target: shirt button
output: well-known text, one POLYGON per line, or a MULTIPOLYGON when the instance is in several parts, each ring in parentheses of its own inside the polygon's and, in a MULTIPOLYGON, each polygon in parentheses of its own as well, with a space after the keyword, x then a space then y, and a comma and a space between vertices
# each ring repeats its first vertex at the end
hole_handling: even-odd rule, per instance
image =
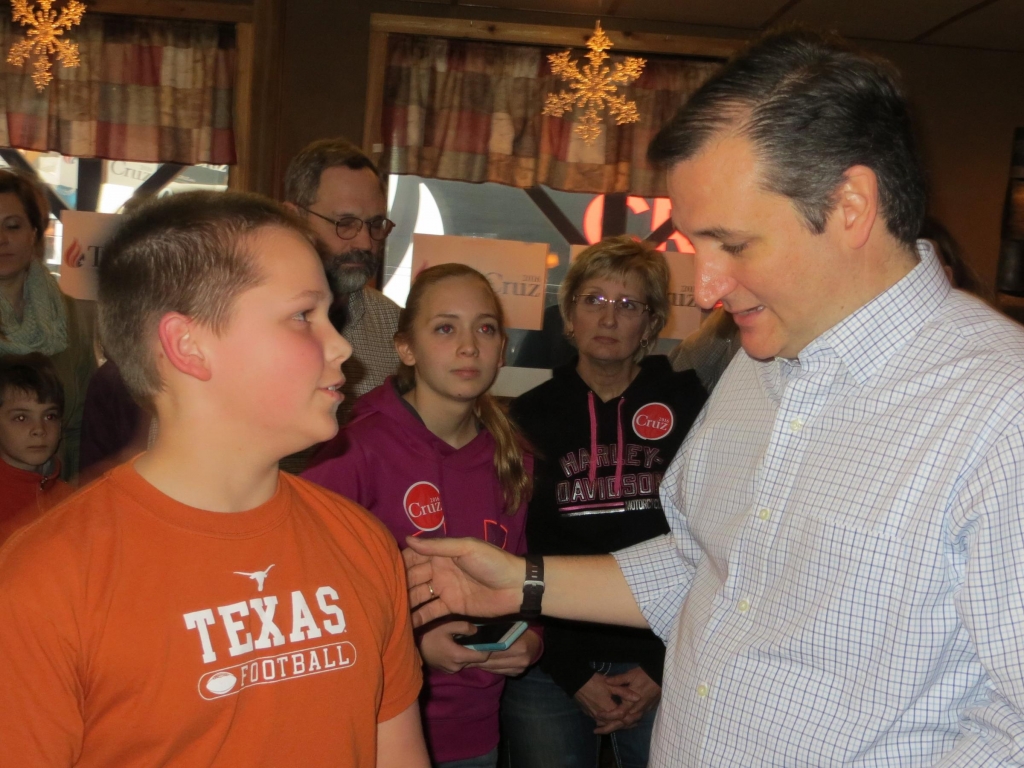
POLYGON ((697 687, 696 692, 699 697, 704 698, 708 696, 710 691, 709 685, 705 683, 700 683, 697 687))
POLYGON ((741 613, 745 613, 749 610, 751 606, 750 602, 746 599, 742 599, 738 601, 736 608, 741 613))
POLYGON ((771 512, 768 508, 763 508, 758 511, 757 515, 760 520, 765 521, 769 520, 771 516, 771 512))
POLYGON ((790 422, 790 426, 791 430, 795 433, 800 432, 804 426, 804 422, 802 418, 795 418, 790 422))

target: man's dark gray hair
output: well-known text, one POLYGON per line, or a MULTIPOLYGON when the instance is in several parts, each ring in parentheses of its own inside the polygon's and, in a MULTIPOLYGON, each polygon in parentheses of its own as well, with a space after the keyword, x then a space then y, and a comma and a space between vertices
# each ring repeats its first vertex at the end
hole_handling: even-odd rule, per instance
POLYGON ((848 169, 858 164, 870 168, 877 176, 880 212, 891 234, 902 243, 912 246, 920 229, 926 209, 925 179, 915 144, 908 105, 896 72, 886 61, 855 51, 837 37, 800 28, 766 34, 737 56, 695 93, 653 140, 648 150, 648 160, 664 169, 696 156, 714 136, 733 130, 752 141, 761 164, 765 189, 790 198, 812 232, 820 235, 836 202, 836 192, 848 169))
POLYGON ((372 160, 353 143, 344 138, 339 137, 314 141, 298 153, 289 163, 285 176, 285 200, 299 207, 308 208, 316 201, 322 173, 330 167, 346 167, 356 171, 368 167, 380 180, 382 190, 386 189, 379 170, 372 160))

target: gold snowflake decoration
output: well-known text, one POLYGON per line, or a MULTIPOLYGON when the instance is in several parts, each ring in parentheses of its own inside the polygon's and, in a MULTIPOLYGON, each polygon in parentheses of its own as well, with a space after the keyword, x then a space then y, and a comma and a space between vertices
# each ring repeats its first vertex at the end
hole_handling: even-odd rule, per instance
POLYGON ((52 80, 51 65, 51 56, 55 54, 58 61, 66 67, 76 67, 80 65, 79 49, 76 43, 61 38, 67 30, 80 23, 87 7, 78 0, 68 0, 64 8, 58 12, 52 8, 54 0, 39 0, 37 9, 26 0, 12 0, 13 21, 27 27, 25 38, 15 43, 11 48, 6 61, 16 66, 23 66, 29 58, 35 56, 32 78, 38 91, 42 91, 52 80))
POLYGON ((617 94, 618 86, 630 84, 639 78, 646 63, 646 59, 630 56, 612 69, 604 63, 610 56, 605 52, 614 45, 598 21, 593 35, 587 41, 589 63, 580 71, 576 62, 570 59, 571 50, 548 56, 553 73, 569 83, 570 90, 547 95, 543 115, 559 117, 576 107, 586 109, 575 130, 587 145, 593 144, 601 132, 601 113, 607 109, 618 125, 636 122, 640 120, 635 101, 626 101, 625 97, 617 94))

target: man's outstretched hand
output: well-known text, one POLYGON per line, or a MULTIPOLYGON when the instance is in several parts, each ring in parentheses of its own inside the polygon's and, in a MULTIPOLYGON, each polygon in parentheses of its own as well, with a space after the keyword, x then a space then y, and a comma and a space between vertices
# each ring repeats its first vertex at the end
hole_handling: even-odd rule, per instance
POLYGON ((449 614, 478 617, 502 616, 518 612, 522 599, 522 588, 526 570, 525 560, 487 543, 473 538, 451 539, 447 538, 429 539, 406 537, 407 548, 403 552, 407 573, 410 605, 413 609, 413 625, 418 627, 449 614))

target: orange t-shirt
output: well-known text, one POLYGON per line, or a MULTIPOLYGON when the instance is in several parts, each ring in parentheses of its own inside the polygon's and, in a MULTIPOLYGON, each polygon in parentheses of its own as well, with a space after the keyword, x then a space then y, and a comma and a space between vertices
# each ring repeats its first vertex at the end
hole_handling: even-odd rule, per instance
POLYGON ((0 766, 49 766, 375 766, 377 724, 398 715, 416 701, 421 685, 420 659, 413 643, 402 562, 394 541, 381 524, 358 505, 298 478, 281 473, 275 497, 255 510, 231 514, 210 513, 175 502, 144 481, 129 464, 117 468, 32 525, 15 533, 0 552, 0 766))

